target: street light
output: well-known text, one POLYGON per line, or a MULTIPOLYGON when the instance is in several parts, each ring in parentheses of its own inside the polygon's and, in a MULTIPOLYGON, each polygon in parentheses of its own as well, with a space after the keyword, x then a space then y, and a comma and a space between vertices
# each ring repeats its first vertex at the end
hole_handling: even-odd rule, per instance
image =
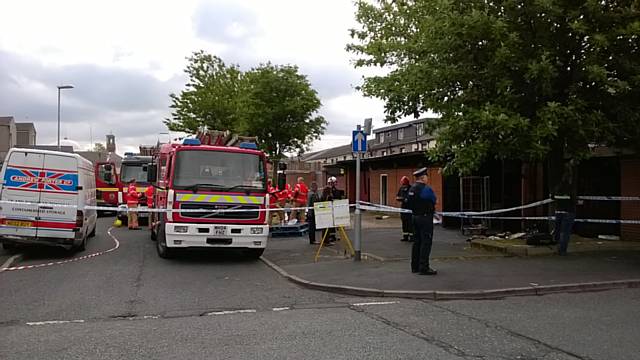
POLYGON ((75 87, 72 85, 59 85, 58 87, 57 85, 58 93, 58 101, 57 122, 57 145, 58 151, 61 151, 60 140, 60 94, 62 89, 72 89, 75 87))

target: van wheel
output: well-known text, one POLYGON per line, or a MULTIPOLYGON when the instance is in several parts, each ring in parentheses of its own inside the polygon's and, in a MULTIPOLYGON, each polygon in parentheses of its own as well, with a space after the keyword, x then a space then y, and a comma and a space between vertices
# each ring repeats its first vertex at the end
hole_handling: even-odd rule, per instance
POLYGON ((88 236, 85 234, 80 244, 76 247, 75 251, 78 252, 84 251, 86 250, 87 240, 88 236))
POLYGON ((96 225, 89 234, 88 237, 92 238, 96 236, 96 229, 97 225, 96 225))
POLYGON ((253 259, 259 259, 263 254, 265 250, 266 249, 262 248, 260 249, 249 249, 248 252, 248 256, 253 259))
POLYGON ((166 246, 166 238, 165 227, 164 223, 160 222, 159 227, 157 232, 156 249, 159 257, 165 259, 169 259, 175 257, 175 249, 171 249, 166 246))

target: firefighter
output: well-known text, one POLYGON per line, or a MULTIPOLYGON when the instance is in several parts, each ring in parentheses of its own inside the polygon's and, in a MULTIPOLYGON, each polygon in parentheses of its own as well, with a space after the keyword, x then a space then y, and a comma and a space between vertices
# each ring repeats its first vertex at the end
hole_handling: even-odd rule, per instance
POLYGON ((129 183, 128 187, 127 196, 127 206, 129 210, 128 213, 128 228, 134 230, 139 230, 138 219, 138 215, 137 211, 131 211, 131 209, 136 209, 138 206, 138 202, 141 194, 137 192, 136 184, 133 178, 129 183))
POLYGON ((304 178, 302 177, 297 178, 297 183, 294 187, 292 195, 293 204, 294 208, 292 211, 290 218, 290 223, 294 218, 297 222, 304 223, 305 219, 305 211, 294 209, 297 208, 302 208, 306 207, 307 203, 308 188, 304 182, 304 178), (302 216, 298 220, 298 215, 302 212, 302 216))
MULTIPOLYGON (((402 212, 401 216, 403 237, 402 237, 401 241, 413 241, 412 216, 410 212, 406 213, 402 212)), ((400 202, 402 209, 407 209, 407 195, 410 188, 410 182, 408 176, 403 176, 401 179, 401 185, 396 197, 396 200, 400 202)))
POLYGON ((268 179, 267 190, 269 194, 269 208, 272 209, 269 221, 273 225, 272 219, 274 215, 278 217, 278 222, 281 223, 284 218, 284 211, 280 210, 279 201, 279 190, 273 186, 273 183, 271 179, 268 179))
MULTIPOLYGON (((153 208, 153 203, 154 189, 152 185, 149 185, 145 190, 144 194, 146 199, 146 204, 149 209, 153 208)), ((153 222, 152 220, 153 218, 150 213, 148 220, 148 225, 149 229, 152 229, 153 222)))
MULTIPOLYGON (((343 199, 344 195, 344 191, 337 188, 337 177, 332 176, 327 179, 327 185, 324 189, 322 195, 322 201, 328 201, 339 200, 343 199)), ((327 228, 327 241, 329 244, 333 242, 337 241, 336 234, 336 228, 327 228)))

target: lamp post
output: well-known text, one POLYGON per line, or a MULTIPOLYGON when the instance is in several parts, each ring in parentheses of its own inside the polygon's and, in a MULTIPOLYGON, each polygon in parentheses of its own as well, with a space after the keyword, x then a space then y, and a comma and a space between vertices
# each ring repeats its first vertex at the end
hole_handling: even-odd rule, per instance
POLYGON ((72 89, 75 87, 72 85, 59 85, 58 87, 57 85, 58 93, 58 98, 57 119, 57 146, 59 152, 61 150, 60 141, 60 94, 62 89, 72 89))

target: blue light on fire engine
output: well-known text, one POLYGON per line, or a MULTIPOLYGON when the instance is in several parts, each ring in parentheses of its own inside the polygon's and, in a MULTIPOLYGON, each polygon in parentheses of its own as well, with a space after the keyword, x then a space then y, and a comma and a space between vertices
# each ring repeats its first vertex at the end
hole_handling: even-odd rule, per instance
POLYGON ((196 146, 201 145, 201 143, 198 139, 188 138, 183 140, 183 145, 191 145, 196 146))
POLYGON ((258 148, 256 144, 254 143, 247 142, 243 142, 239 144, 239 147, 243 149, 248 149, 257 150, 258 148))

